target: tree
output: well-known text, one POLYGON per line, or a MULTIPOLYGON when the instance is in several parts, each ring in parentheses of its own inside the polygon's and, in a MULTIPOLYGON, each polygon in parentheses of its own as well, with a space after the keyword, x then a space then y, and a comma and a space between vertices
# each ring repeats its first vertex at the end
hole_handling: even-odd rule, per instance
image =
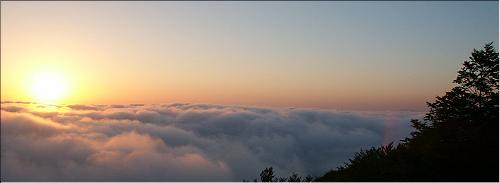
POLYGON ((308 177, 307 175, 303 181, 306 182, 312 182, 314 179, 314 177, 310 175, 308 175, 308 177))
POLYGON ((459 84, 459 88, 475 96, 480 101, 476 101, 479 108, 481 106, 482 102, 486 102, 496 95, 498 95, 499 85, 499 61, 498 54, 493 46, 493 42, 484 45, 483 50, 478 50, 474 49, 469 59, 464 62, 463 66, 454 82, 455 83, 459 84))
POLYGON ((499 62, 498 53, 493 46, 493 43, 487 43, 481 51, 474 49, 468 60, 464 61, 463 66, 454 81, 457 85, 443 96, 437 97, 434 102, 427 102, 429 109, 423 120, 411 120, 412 125, 415 131, 411 133, 411 137, 404 139, 401 144, 395 147, 391 144, 359 152, 343 166, 337 168, 320 177, 315 181, 498 181, 498 155, 499 149, 498 128, 499 122, 498 93, 499 62))
POLYGON ((293 174, 292 172, 292 175, 288 177, 288 182, 302 182, 302 177, 298 175, 298 174, 294 172, 293 174))
MULTIPOLYGON (((409 149, 421 152, 420 157, 425 157, 426 167, 435 167, 440 174, 439 176, 447 180, 468 180, 472 181, 483 180, 498 180, 498 125, 499 121, 498 114, 498 68, 498 55, 491 43, 487 43, 482 50, 474 49, 469 59, 465 61, 454 82, 458 85, 441 97, 437 97, 435 102, 427 103, 430 109, 423 121, 413 120, 412 123, 416 130, 409 139, 404 139, 409 149), (431 162, 440 162, 438 164, 431 162)), ((427 176, 434 176, 428 172, 427 176)))
POLYGON ((268 167, 270 168, 266 168, 260 173, 261 181, 264 182, 273 182, 274 180, 274 172, 272 167, 268 167))
POLYGON ((287 180, 287 178, 283 177, 279 177, 278 179, 277 177, 277 182, 286 182, 287 180))
POLYGON ((303 178, 296 173, 294 171, 291 176, 287 177, 282 177, 275 175, 272 167, 268 167, 270 168, 266 168, 262 171, 261 172, 260 177, 261 175, 261 181, 264 182, 310 182, 314 180, 315 179, 313 176, 309 175, 303 179, 303 178))

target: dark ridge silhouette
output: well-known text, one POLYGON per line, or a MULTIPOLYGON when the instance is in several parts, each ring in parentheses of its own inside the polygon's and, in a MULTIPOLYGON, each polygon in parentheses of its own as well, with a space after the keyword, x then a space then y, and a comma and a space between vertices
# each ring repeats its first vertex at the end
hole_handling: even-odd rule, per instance
MULTIPOLYGON (((358 152, 347 163, 313 180, 316 181, 476 181, 486 181, 497 182, 499 178, 499 89, 499 62, 498 53, 491 42, 485 45, 483 49, 479 50, 474 49, 469 59, 465 61, 454 82, 458 85, 442 96, 438 96, 434 102, 427 102, 429 109, 423 120, 410 120, 414 129, 410 137, 403 140, 396 146, 391 143, 387 145, 358 152)), ((273 169, 270 167, 261 172, 261 181, 266 182, 283 180, 274 178, 273 169)), ((301 181, 301 177, 294 173, 287 181, 297 180, 301 181)))

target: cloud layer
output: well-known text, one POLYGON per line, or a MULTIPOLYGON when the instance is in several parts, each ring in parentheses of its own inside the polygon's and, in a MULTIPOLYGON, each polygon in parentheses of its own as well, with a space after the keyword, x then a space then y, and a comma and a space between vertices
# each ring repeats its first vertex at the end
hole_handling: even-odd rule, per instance
POLYGON ((261 170, 267 166, 275 167, 279 175, 284 176, 294 172, 304 175, 320 175, 327 171, 340 165, 362 148, 367 148, 398 140, 408 135, 411 130, 409 120, 413 118, 421 118, 421 113, 411 112, 350 112, 312 109, 272 108, 202 104, 182 104, 146 105, 140 104, 120 105, 46 105, 33 103, 1 102, 1 181, 232 181, 251 180, 258 177, 261 170))

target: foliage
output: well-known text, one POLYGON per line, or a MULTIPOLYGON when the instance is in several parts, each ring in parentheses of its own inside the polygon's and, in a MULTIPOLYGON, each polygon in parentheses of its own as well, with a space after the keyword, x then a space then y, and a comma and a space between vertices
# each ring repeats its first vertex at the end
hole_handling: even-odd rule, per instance
MULTIPOLYGON (((499 62, 498 53, 493 46, 493 43, 487 43, 481 51, 474 49, 469 59, 465 61, 454 82, 458 85, 442 96, 438 96, 434 102, 427 102, 429 110, 422 121, 414 119, 410 121, 414 130, 409 137, 404 139, 396 146, 392 143, 386 145, 357 152, 348 162, 334 170, 328 172, 313 181, 495 181, 499 181, 499 105, 499 62)), ((272 167, 265 169, 261 174, 261 180, 284 181, 284 178, 273 178, 272 167)), ((314 179, 309 176, 304 180, 295 173, 288 177, 288 182, 299 181, 310 181, 314 179)))
POLYGON ((296 173, 292 173, 292 175, 288 177, 288 182, 302 182, 302 177, 300 176, 296 173))
POLYGON ((495 50, 492 43, 487 43, 482 50, 474 49, 469 60, 465 61, 454 82, 458 85, 442 96, 437 97, 435 101, 427 104, 430 109, 423 121, 417 120, 411 120, 412 126, 415 130, 410 137, 405 139, 396 148, 391 144, 359 152, 343 166, 331 171, 316 179, 316 181, 498 181, 498 143, 498 125, 499 121, 498 114, 498 87, 498 54, 495 50))
POLYGON ((309 175, 307 177, 303 178, 296 173, 292 173, 292 175, 287 178, 285 177, 279 177, 274 175, 274 172, 272 167, 268 167, 270 168, 266 168, 260 173, 261 181, 264 182, 310 182, 314 180, 314 177, 313 177, 309 175))
POLYGON ((266 168, 260 173, 261 181, 264 182, 273 182, 274 180, 274 172, 272 167, 268 167, 270 168, 266 168))

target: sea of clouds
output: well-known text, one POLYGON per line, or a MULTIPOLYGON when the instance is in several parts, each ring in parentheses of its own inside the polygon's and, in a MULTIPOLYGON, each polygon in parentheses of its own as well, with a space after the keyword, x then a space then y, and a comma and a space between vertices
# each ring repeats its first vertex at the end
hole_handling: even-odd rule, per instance
POLYGON ((294 172, 304 175, 318 176, 343 164, 357 151, 401 140, 411 132, 410 119, 422 119, 422 112, 396 111, 360 112, 297 108, 273 108, 182 103, 150 105, 137 104, 123 105, 46 105, 33 103, 4 101, 1 105, 1 181, 231 181, 252 180, 259 177, 260 170, 272 165, 280 176, 287 176, 294 172))

